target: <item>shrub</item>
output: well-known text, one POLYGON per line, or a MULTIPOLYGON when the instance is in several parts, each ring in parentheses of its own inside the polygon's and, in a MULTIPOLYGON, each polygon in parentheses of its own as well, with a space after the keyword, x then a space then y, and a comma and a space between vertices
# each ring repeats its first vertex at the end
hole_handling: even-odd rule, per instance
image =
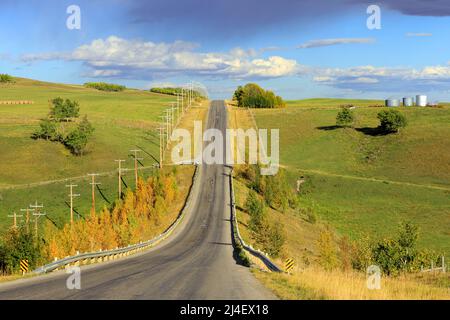
POLYGON ((317 215, 314 209, 312 208, 305 208, 304 211, 306 217, 306 221, 312 224, 315 224, 317 221, 317 215))
POLYGON ((59 122, 64 120, 67 121, 72 118, 79 118, 79 106, 78 102, 67 99, 65 100, 59 97, 51 100, 52 106, 50 112, 50 118, 55 121, 59 122))
POLYGON ((82 155, 88 142, 89 137, 91 136, 94 131, 94 129, 88 120, 86 115, 76 128, 71 132, 68 135, 64 140, 64 144, 68 147, 73 154, 78 155, 82 155))
POLYGON ((286 235, 282 224, 278 222, 273 223, 275 224, 267 226, 267 227, 263 233, 266 239, 263 242, 263 250, 271 256, 274 257, 278 257, 282 251, 282 249, 286 240, 286 235))
POLYGON ((32 138, 37 139, 44 139, 48 140, 57 141, 60 139, 58 132, 56 123, 53 121, 49 119, 42 119, 39 125, 39 129, 32 134, 32 138))
POLYGON ((28 260, 30 269, 34 269, 41 261, 41 251, 40 246, 33 234, 31 232, 27 232, 21 228, 10 228, 3 237, 0 246, 0 271, 3 273, 14 273, 20 271, 20 260, 28 260))
POLYGON ((341 111, 337 114, 336 121, 336 125, 338 126, 345 127, 349 127, 353 125, 354 121, 354 114, 352 110, 351 111, 350 106, 345 106, 347 107, 342 107, 341 111))
POLYGON ((126 87, 121 85, 107 83, 101 82, 89 82, 84 84, 85 87, 90 88, 96 89, 101 91, 116 92, 122 91, 126 89, 126 87))
POLYGON ((378 118, 380 121, 380 127, 384 132, 388 133, 392 133, 397 132, 402 128, 406 127, 407 123, 406 117, 403 114, 396 110, 384 110, 378 113, 378 118))
POLYGON ((331 270, 337 267, 339 263, 336 246, 332 232, 329 230, 325 230, 320 233, 319 238, 317 242, 317 247, 319 254, 319 263, 327 270, 331 270))
POLYGON ((260 232, 263 226, 263 222, 265 215, 265 211, 264 202, 258 198, 258 195, 252 189, 248 195, 245 205, 245 210, 249 213, 250 217, 249 226, 250 230, 256 233, 260 232))
POLYGON ((365 271, 368 266, 372 264, 379 266, 384 273, 388 275, 397 275, 402 272, 407 272, 418 271, 423 264, 429 265, 431 261, 437 260, 438 255, 431 251, 417 249, 417 242, 419 234, 417 227, 410 223, 402 223, 399 228, 397 235, 391 238, 385 238, 377 241, 371 242, 367 239, 358 241, 357 246, 355 242, 352 265, 355 269, 365 271))
POLYGON ((0 83, 10 83, 14 82, 14 78, 8 74, 0 74, 0 83))

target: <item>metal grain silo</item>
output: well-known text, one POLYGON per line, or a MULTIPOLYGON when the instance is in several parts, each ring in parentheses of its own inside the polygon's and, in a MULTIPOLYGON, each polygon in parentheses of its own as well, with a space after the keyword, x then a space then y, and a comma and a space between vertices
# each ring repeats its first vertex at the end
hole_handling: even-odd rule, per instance
POLYGON ((407 106, 408 107, 413 106, 414 100, 412 97, 404 97, 403 100, 403 106, 407 106))
POLYGON ((425 95, 417 95, 416 98, 416 106, 424 107, 427 106, 427 96, 425 95))
POLYGON ((386 100, 385 103, 387 107, 398 107, 399 105, 399 100, 397 99, 390 98, 386 100))

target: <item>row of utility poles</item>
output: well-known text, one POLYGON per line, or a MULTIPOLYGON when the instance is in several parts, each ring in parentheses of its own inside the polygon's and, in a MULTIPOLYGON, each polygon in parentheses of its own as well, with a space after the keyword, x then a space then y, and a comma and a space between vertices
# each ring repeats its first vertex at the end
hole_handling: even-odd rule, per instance
POLYGON ((182 87, 180 92, 176 92, 176 102, 171 103, 171 106, 165 110, 164 115, 160 116, 163 120, 160 125, 157 129, 159 134, 160 140, 159 147, 159 167, 162 168, 163 166, 165 151, 169 146, 171 137, 174 129, 179 125, 181 119, 184 115, 187 110, 191 107, 195 99, 196 93, 194 90, 194 85, 191 81, 187 86, 187 88, 182 87))
MULTIPOLYGON (((174 130, 179 124, 186 111, 191 107, 196 96, 193 83, 191 81, 186 87, 182 87, 180 92, 176 93, 176 102, 172 102, 169 108, 165 110, 165 114, 162 117, 165 121, 161 123, 158 129, 160 141, 159 144, 159 168, 163 168, 164 154, 165 150, 169 147, 170 138, 174 130)), ((30 232, 30 217, 34 216, 34 231, 37 238, 38 235, 38 219, 47 214, 40 211, 44 206, 36 201, 27 208, 20 211, 26 214, 26 231, 30 232)), ((73 191, 78 185, 71 183, 65 186, 69 189, 70 223, 72 226, 74 222, 74 199, 81 196, 73 191)), ((88 175, 91 179, 90 183, 91 187, 92 205, 91 214, 94 214, 96 209, 96 203, 95 199, 96 195, 95 188, 100 184, 96 178, 101 174, 95 173, 89 173, 88 175)), ((121 159, 117 159, 118 167, 118 198, 120 199, 122 195, 122 180, 124 173, 130 170, 121 165, 127 160, 121 159)), ((142 150, 136 149, 130 150, 134 163, 135 186, 138 187, 138 176, 139 162, 144 159, 138 155, 142 150)), ((7 217, 13 218, 13 228, 18 228, 17 218, 23 218, 15 212, 7 217)))
MULTIPOLYGON (((30 223, 31 217, 34 217, 34 227, 36 238, 38 235, 38 220, 41 216, 45 216, 47 214, 40 211, 44 208, 42 204, 38 204, 37 200, 34 204, 30 204, 29 207, 28 207, 24 209, 20 209, 21 212, 25 212, 26 225, 26 229, 27 233, 30 232, 30 223)), ((22 214, 18 215, 15 211, 12 215, 8 215, 8 217, 13 218, 13 228, 17 228, 18 223, 17 222, 17 218, 20 218, 24 216, 22 214)))

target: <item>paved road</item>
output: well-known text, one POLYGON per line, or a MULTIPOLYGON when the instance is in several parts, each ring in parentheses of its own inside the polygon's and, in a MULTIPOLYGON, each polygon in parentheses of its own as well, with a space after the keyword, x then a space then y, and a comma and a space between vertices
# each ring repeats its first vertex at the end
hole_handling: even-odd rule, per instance
MULTIPOLYGON (((81 273, 81 290, 67 290, 66 285, 67 276, 63 271, 35 278, 8 283, 0 285, 0 299, 272 299, 276 298, 254 278, 248 269, 237 264, 233 257, 233 249, 231 241, 230 212, 230 199, 228 179, 228 168, 222 165, 202 165, 199 182, 193 189, 196 199, 183 222, 169 239, 159 246, 144 253, 121 260, 83 267, 81 273)), ((223 101, 212 101, 208 118, 208 128, 216 128, 224 132, 227 125, 227 111, 223 101)))

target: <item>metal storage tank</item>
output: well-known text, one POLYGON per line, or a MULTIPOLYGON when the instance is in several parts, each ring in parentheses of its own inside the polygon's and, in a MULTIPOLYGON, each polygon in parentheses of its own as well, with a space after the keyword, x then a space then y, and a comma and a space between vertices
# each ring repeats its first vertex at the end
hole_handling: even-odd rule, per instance
POLYGON ((425 95, 417 95, 416 98, 416 106, 424 107, 427 106, 427 96, 425 95))
POLYGON ((412 97, 404 97, 403 100, 403 106, 413 106, 414 100, 412 97))
POLYGON ((385 103, 387 107, 398 107, 399 105, 399 101, 398 99, 394 99, 390 98, 386 100, 385 103))

